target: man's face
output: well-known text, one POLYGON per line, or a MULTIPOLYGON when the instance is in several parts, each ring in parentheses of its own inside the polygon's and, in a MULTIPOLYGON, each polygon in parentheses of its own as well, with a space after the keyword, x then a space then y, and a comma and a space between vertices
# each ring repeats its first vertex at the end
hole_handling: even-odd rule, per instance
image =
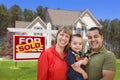
POLYGON ((88 37, 88 41, 89 45, 90 46, 92 51, 96 51, 100 49, 101 48, 103 43, 102 44, 103 40, 103 36, 100 35, 98 30, 94 30, 92 31, 88 31, 88 35, 87 33, 88 37))

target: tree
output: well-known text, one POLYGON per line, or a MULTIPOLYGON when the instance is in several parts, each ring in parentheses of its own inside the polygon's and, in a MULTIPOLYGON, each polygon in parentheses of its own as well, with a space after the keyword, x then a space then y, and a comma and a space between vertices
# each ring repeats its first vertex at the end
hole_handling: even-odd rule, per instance
POLYGON ((24 9, 24 14, 23 12, 24 18, 24 20, 27 21, 32 21, 35 17, 34 16, 34 12, 33 14, 32 10, 24 9))
POLYGON ((111 32, 112 32, 111 36, 111 40, 113 45, 113 50, 119 58, 120 56, 120 21, 117 19, 115 19, 111 21, 111 32))
POLYGON ((7 17, 7 9, 3 4, 1 5, 0 6, 0 34, 4 33, 2 32, 5 31, 8 24, 7 17))
POLYGON ((15 21, 18 20, 22 20, 22 12, 21 8, 17 5, 13 5, 9 10, 9 23, 10 21, 9 27, 15 27, 15 21))
POLYGON ((98 21, 103 25, 102 31, 103 33, 105 46, 110 50, 114 52, 119 59, 120 57, 120 20, 116 19, 113 20, 109 21, 111 20, 107 20, 101 21, 103 20, 98 21))
POLYGON ((110 35, 109 36, 110 32, 110 21, 106 19, 107 20, 102 21, 101 19, 100 22, 103 26, 102 30, 104 38, 104 43, 107 48, 110 48, 110 39, 109 41, 110 35))
POLYGON ((44 8, 42 6, 38 6, 37 9, 36 15, 39 16, 40 16, 40 17, 44 22, 45 18, 45 15, 47 8, 48 7, 44 8))

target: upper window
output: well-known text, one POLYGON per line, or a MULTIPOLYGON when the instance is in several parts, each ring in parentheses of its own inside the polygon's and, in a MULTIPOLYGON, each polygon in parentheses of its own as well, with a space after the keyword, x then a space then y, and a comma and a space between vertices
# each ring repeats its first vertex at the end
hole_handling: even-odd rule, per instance
POLYGON ((80 22, 77 22, 75 29, 75 33, 80 34, 82 33, 82 26, 80 22))
MULTIPOLYGON (((43 29, 39 26, 35 26, 34 29, 37 30, 41 30, 43 29)), ((41 33, 34 33, 34 35, 44 35, 41 33)))
POLYGON ((76 28, 76 32, 77 34, 81 34, 82 29, 80 28, 76 28))

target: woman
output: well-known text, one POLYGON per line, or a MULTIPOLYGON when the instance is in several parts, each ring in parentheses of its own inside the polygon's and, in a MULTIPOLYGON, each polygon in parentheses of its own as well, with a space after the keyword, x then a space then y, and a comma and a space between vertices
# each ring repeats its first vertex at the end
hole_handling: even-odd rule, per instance
POLYGON ((65 59, 67 47, 71 36, 72 34, 71 30, 67 27, 63 27, 59 29, 57 34, 56 37, 56 41, 55 45, 54 45, 42 52, 40 58, 38 60, 38 80, 67 80, 66 74, 68 67, 65 59))

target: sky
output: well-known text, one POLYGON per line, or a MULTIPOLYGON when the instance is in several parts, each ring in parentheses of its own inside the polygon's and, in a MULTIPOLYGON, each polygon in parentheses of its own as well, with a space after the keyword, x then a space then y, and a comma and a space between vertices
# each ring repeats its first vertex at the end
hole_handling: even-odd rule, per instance
POLYGON ((65 10, 80 11, 82 11, 86 9, 89 9, 95 17, 96 19, 100 19, 104 20, 109 19, 109 20, 118 19, 120 20, 120 0, 0 0, 0 5, 3 4, 7 7, 8 10, 11 6, 12 6, 16 4, 17 6, 18 4, 23 11, 25 8, 28 9, 35 11, 37 10, 35 9, 39 6, 46 7, 53 9, 55 9, 59 8, 65 10))

